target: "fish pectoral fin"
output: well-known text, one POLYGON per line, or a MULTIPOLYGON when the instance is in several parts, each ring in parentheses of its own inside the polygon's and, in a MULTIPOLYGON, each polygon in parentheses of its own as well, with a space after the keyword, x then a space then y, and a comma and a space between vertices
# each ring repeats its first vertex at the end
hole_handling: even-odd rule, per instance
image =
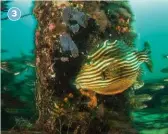
POLYGON ((112 78, 118 75, 119 72, 120 71, 115 68, 113 68, 110 66, 106 68, 102 73, 102 79, 104 80, 112 78))
POLYGON ((111 78, 112 76, 111 72, 108 70, 104 71, 102 73, 102 80, 106 80, 111 78))

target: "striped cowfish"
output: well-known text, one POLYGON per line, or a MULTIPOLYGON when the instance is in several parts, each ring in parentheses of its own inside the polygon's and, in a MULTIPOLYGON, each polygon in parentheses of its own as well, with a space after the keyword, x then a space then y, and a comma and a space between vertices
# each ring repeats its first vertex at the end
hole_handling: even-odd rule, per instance
POLYGON ((124 91, 130 87, 138 80, 141 73, 141 69, 140 67, 142 63, 146 63, 147 66, 150 71, 152 71, 152 63, 149 56, 150 52, 149 44, 145 42, 145 46, 143 51, 139 51, 139 52, 133 47, 128 46, 124 42, 116 40, 114 42, 107 40, 95 48, 87 55, 86 59, 82 65, 75 79, 75 84, 77 89, 81 89, 90 90, 95 92, 99 94, 107 95, 111 95, 120 93, 124 91))

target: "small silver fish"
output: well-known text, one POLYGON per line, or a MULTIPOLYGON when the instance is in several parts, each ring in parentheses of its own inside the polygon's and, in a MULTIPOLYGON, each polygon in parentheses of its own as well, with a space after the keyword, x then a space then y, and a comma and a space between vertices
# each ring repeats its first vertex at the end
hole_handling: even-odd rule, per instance
POLYGON ((132 87, 133 90, 137 90, 143 87, 144 86, 144 82, 142 81, 138 81, 134 83, 132 87))
POLYGON ((168 105, 164 105, 160 106, 161 109, 165 111, 168 111, 168 105))
POLYGON ((22 72, 15 72, 14 74, 15 76, 20 74, 22 72))
POLYGON ((152 96, 148 94, 140 94, 142 95, 137 95, 130 97, 131 101, 139 102, 143 102, 148 101, 152 99, 152 96))
POLYGON ((147 88, 151 91, 157 91, 165 88, 166 87, 162 84, 153 84, 151 85, 145 86, 145 88, 147 88))
POLYGON ((168 105, 168 95, 164 95, 161 99, 161 103, 167 103, 168 105))
POLYGON ((163 55, 163 58, 168 59, 168 55, 163 55))
POLYGON ((141 103, 136 103, 131 107, 136 110, 140 110, 148 107, 146 106, 148 105, 141 103))
POLYGON ((29 70, 28 69, 27 67, 25 68, 24 68, 20 70, 17 72, 13 72, 13 76, 14 74, 15 76, 19 75, 25 71, 29 70))
POLYGON ((168 67, 164 67, 166 68, 161 69, 161 72, 164 73, 168 73, 168 67))
POLYGON ((168 78, 166 78, 162 80, 165 82, 168 82, 168 78))
POLYGON ((2 63, 1 61, 0 68, 0 69, 4 71, 10 73, 14 73, 9 69, 9 65, 8 62, 3 61, 2 63))
POLYGON ((0 52, 3 53, 7 53, 9 51, 4 49, 3 49, 2 48, 0 52))
POLYGON ((35 64, 35 63, 27 61, 25 62, 27 66, 34 67, 32 68, 36 67, 35 64))

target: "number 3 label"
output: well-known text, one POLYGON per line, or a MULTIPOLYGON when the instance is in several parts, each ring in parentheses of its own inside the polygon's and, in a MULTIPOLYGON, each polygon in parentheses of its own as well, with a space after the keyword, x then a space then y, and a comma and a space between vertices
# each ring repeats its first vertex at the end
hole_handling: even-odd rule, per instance
POLYGON ((16 10, 12 10, 12 17, 16 17, 17 15, 17 11, 16 10))
POLYGON ((16 21, 20 19, 21 15, 21 13, 20 9, 16 7, 13 7, 9 9, 7 14, 9 19, 12 21, 16 21))

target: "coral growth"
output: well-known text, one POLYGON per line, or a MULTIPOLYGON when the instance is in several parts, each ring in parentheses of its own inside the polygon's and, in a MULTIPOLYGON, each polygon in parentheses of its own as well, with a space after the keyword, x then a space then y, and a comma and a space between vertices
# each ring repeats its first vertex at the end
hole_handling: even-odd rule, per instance
POLYGON ((111 97, 97 95, 96 97, 94 93, 83 93, 83 95, 72 85, 72 81, 78 72, 89 51, 95 48, 98 44, 106 39, 116 40, 121 40, 130 46, 133 45, 134 35, 132 31, 131 23, 133 19, 127 2, 107 1, 44 1, 37 1, 35 4, 34 13, 38 23, 35 42, 36 42, 36 46, 37 86, 37 93, 36 97, 39 116, 36 125, 41 129, 47 131, 47 133, 88 133, 117 132, 118 129, 122 129, 121 132, 131 129, 131 125, 119 126, 120 122, 112 119, 119 118, 119 114, 122 114, 121 119, 125 124, 127 124, 129 119, 125 106, 125 99, 123 94, 114 97, 110 96, 111 97), (105 106, 95 107, 101 103, 101 104, 105 106), (114 110, 108 113, 109 109, 113 109, 114 110), (91 101, 87 98, 91 98, 91 101))

